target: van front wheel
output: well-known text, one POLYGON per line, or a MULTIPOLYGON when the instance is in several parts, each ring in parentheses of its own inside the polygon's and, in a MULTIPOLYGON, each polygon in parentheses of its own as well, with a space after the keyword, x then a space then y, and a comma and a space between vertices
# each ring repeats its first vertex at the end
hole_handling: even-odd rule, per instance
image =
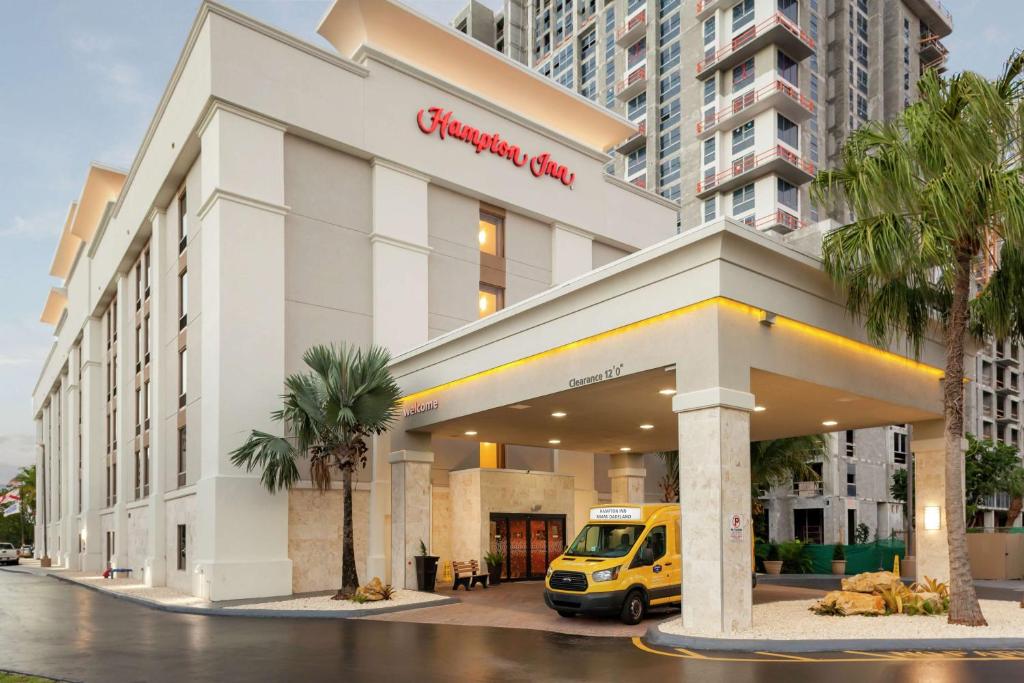
POLYGON ((623 604, 620 614, 620 618, 623 623, 629 625, 636 625, 643 619, 646 609, 646 603, 640 590, 634 590, 628 594, 623 604))

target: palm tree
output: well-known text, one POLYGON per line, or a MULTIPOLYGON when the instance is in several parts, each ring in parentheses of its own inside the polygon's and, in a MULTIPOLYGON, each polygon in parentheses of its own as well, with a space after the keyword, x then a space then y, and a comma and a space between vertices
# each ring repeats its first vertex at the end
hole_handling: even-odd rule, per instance
POLYGON ((665 473, 659 483, 659 485, 662 490, 664 502, 679 502, 679 466, 678 451, 662 451, 655 453, 665 466, 665 473))
POLYGON ((750 443, 750 460, 752 507, 754 514, 759 514, 763 509, 760 499, 761 492, 776 486, 787 484, 793 481, 815 481, 820 478, 818 473, 808 464, 817 457, 825 458, 825 437, 819 434, 759 441, 750 443))
POLYGON ((823 265, 837 286, 846 293, 848 310, 864 320, 869 338, 880 346, 903 338, 917 355, 929 326, 938 325, 945 343, 945 375, 943 384, 947 534, 950 562, 950 624, 986 625, 973 587, 966 549, 963 489, 964 350, 967 333, 992 334, 999 338, 1023 338, 1024 314, 1017 305, 1024 297, 1024 191, 1017 148, 1022 122, 1021 79, 1024 57, 1016 53, 995 82, 968 71, 946 79, 929 70, 918 83, 919 100, 892 121, 868 123, 846 140, 838 167, 819 173, 812 186, 812 198, 836 215, 849 210, 854 218, 824 237, 823 265), (990 274, 972 301, 972 285, 977 272, 990 274))
POLYGON ((367 438, 385 433, 398 415, 400 390, 388 369, 390 355, 384 348, 373 346, 367 352, 343 344, 339 346, 313 346, 304 353, 303 360, 312 372, 291 375, 287 379, 282 409, 272 413, 272 418, 284 424, 286 436, 276 436, 254 429, 244 444, 231 453, 232 463, 249 471, 262 469, 261 483, 272 493, 292 486, 300 477, 296 460, 309 459, 312 482, 321 493, 328 491, 337 472, 342 476, 343 512, 342 584, 334 599, 348 599, 359 587, 354 551, 351 492, 354 470, 366 464, 367 438))

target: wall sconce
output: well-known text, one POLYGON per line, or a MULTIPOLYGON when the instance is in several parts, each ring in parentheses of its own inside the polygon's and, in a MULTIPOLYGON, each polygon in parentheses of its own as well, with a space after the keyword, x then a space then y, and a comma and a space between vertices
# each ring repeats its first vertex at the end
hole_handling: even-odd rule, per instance
POLYGON ((941 506, 924 506, 924 528, 929 531, 941 529, 941 506))

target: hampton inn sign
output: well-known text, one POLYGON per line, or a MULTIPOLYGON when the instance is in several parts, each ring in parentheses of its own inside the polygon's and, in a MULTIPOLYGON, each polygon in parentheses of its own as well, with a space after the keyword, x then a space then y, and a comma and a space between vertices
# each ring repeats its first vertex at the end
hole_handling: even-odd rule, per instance
POLYGON ((575 173, 570 171, 566 166, 556 163, 547 152, 532 156, 524 152, 520 147, 505 140, 497 133, 486 133, 455 118, 452 112, 439 107, 431 107, 425 110, 421 109, 417 115, 417 122, 420 129, 426 135, 437 133, 442 140, 449 139, 465 142, 475 147, 477 155, 485 151, 506 159, 518 167, 528 166, 532 175, 539 178, 547 176, 557 179, 565 186, 571 187, 575 178, 575 173))

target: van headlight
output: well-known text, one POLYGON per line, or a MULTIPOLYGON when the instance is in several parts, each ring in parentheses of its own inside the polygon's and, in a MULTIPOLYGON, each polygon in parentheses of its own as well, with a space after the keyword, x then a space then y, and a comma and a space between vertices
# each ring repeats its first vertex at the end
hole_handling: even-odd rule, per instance
POLYGON ((546 578, 550 578, 553 572, 553 569, 550 565, 547 569, 546 574, 546 578))
POLYGON ((605 582, 617 579, 620 567, 620 565, 612 568, 597 571, 592 574, 592 580, 595 582, 605 582))

